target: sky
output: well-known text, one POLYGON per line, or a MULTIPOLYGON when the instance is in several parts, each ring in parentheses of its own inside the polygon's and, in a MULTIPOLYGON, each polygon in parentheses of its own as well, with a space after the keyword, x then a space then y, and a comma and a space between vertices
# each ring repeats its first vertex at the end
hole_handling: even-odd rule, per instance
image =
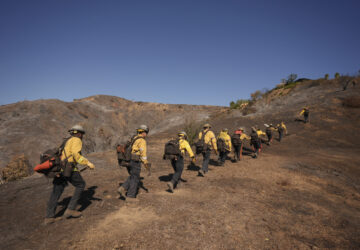
POLYGON ((232 100, 247 99, 257 90, 270 89, 294 72, 300 78, 318 79, 328 73, 332 78, 335 73, 354 75, 360 70, 360 1, 356 0, 169 0, 43 0, 0 0, 0 105, 26 100, 47 99, 59 99, 65 101, 101 94, 116 96, 136 101, 182 104, 200 104, 228 106, 232 100))

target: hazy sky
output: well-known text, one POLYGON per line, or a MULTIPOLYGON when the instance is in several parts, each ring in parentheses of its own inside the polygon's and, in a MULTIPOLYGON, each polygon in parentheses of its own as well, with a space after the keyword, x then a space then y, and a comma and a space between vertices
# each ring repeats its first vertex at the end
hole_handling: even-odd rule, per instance
POLYGON ((292 72, 300 77, 319 78, 328 72, 332 78, 334 73, 355 74, 360 68, 360 0, 261 0, 234 1, 228 0, 165 0, 161 1, 153 0, 82 0, 0 0, 0 105, 26 100, 57 98, 66 101, 98 94, 114 95, 132 100, 153 102, 222 105, 228 106, 230 101, 249 97, 254 90, 273 87, 292 72))

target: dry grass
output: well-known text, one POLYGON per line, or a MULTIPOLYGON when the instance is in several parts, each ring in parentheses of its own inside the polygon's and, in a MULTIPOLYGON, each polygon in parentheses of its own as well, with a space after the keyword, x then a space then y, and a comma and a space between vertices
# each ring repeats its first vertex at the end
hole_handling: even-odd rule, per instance
POLYGON ((32 168, 28 160, 24 155, 20 155, 13 158, 9 164, 1 171, 2 173, 2 179, 6 182, 10 181, 14 181, 28 176, 32 173, 32 168))

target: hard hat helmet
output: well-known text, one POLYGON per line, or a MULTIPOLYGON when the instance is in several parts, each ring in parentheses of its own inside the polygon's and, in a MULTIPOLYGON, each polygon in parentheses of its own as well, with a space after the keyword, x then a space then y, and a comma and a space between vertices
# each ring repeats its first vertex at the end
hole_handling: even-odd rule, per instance
POLYGON ((203 128, 211 128, 211 125, 208 123, 207 123, 203 125, 203 128))
POLYGON ((186 137, 187 135, 188 134, 184 131, 180 131, 178 134, 180 137, 182 135, 186 137))
POLYGON ((75 134, 80 133, 85 134, 85 132, 84 128, 80 125, 76 124, 78 125, 74 125, 68 132, 73 133, 71 134, 75 134))
POLYGON ((223 129, 224 132, 228 132, 228 129, 226 128, 223 129))
POLYGON ((244 127, 239 127, 238 130, 243 131, 245 130, 244 127))
POLYGON ((147 125, 140 125, 138 129, 137 128, 137 132, 141 132, 139 133, 144 132, 149 133, 149 129, 147 125))

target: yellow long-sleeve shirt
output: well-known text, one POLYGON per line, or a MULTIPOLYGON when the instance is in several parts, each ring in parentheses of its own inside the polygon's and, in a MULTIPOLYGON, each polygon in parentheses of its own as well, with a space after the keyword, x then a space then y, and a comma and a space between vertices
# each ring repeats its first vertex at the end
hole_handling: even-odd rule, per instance
POLYGON ((231 151, 232 147, 231 138, 227 132, 222 131, 221 133, 220 131, 220 135, 219 133, 218 139, 223 139, 225 141, 226 149, 229 151, 231 151))
POLYGON ((245 140, 243 139, 250 140, 251 140, 251 137, 243 133, 240 135, 240 140, 245 140))
POLYGON ((259 129, 256 131, 259 137, 263 135, 264 136, 266 136, 266 133, 259 129))
POLYGON ((283 123, 285 122, 281 122, 280 126, 284 129, 285 134, 287 134, 287 128, 285 124, 283 123))
POLYGON ((272 133, 278 130, 276 129, 278 128, 273 127, 269 127, 268 130, 269 128, 272 133))
POLYGON ((210 147, 210 149, 213 149, 217 151, 217 147, 215 134, 211 131, 205 130, 199 133, 199 140, 201 140, 203 132, 204 133, 206 133, 204 139, 204 143, 210 147))
POLYGON ((138 155, 139 156, 141 161, 145 164, 148 163, 147 158, 147 147, 145 139, 140 136, 142 138, 136 139, 132 147, 132 154, 138 155))
POLYGON ((85 157, 81 155, 82 145, 82 141, 80 138, 76 137, 72 137, 67 141, 61 156, 61 160, 68 158, 68 162, 72 162, 76 164, 87 165, 89 162, 85 157))
POLYGON ((188 153, 191 158, 194 157, 194 154, 190 146, 190 145, 187 140, 183 139, 179 139, 179 148, 183 156, 185 156, 186 152, 188 152, 188 153))

